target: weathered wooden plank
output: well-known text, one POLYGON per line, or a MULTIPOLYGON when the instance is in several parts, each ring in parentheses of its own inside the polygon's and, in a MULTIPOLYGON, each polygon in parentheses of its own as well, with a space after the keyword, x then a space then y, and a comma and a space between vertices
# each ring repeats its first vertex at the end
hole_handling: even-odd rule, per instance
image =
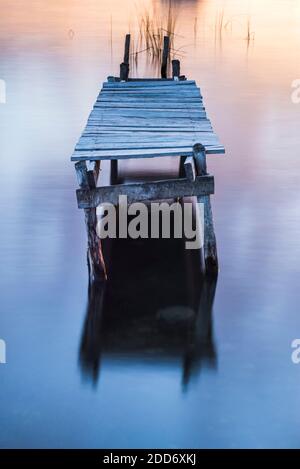
POLYGON ((171 88, 169 89, 162 87, 161 88, 149 89, 140 88, 132 89, 112 89, 114 88, 106 89, 102 89, 99 94, 106 96, 115 96, 119 95, 126 96, 133 96, 131 95, 138 96, 136 95, 143 96, 158 96, 162 95, 167 96, 176 96, 180 97, 180 96, 184 97, 193 96, 202 96, 200 91, 198 88, 184 89, 179 91, 171 88))
POLYGON ((155 79, 144 79, 146 80, 140 79, 142 80, 136 80, 136 82, 131 80, 125 83, 117 82, 104 82, 103 85, 104 88, 116 87, 117 88, 131 87, 132 88, 136 87, 153 88, 158 86, 162 86, 166 87, 171 86, 176 87, 181 87, 196 86, 195 80, 187 80, 183 81, 175 82, 171 79, 167 80, 155 79))
MULTIPOLYGON (((199 141, 199 135, 174 136, 162 138, 161 135, 150 137, 139 138, 139 135, 135 136, 127 137, 122 136, 121 137, 115 136, 112 140, 112 138, 93 136, 82 136, 76 146, 76 150, 87 150, 124 149, 147 148, 151 149, 158 148, 163 148, 192 146, 199 141)), ((201 143, 206 146, 211 145, 220 145, 220 143, 213 133, 208 134, 204 132, 201 136, 201 143)))
POLYGON ((198 139, 196 143, 204 140, 219 143, 218 139, 213 132, 200 132, 191 131, 187 132, 175 132, 171 133, 163 132, 111 132, 113 133, 105 132, 91 133, 84 132, 78 143, 84 143, 101 145, 101 143, 126 142, 148 143, 155 142, 162 143, 168 141, 173 141, 175 142, 194 139, 198 139))
MULTIPOLYGON (((212 128, 210 123, 204 120, 200 122, 200 126, 170 127, 145 127, 125 126, 103 125, 101 126, 87 125, 81 136, 92 135, 96 136, 107 135, 112 138, 116 135, 117 137, 119 134, 130 135, 136 135, 140 133, 144 133, 147 135, 154 135, 157 133, 161 133, 163 137, 163 135, 176 135, 177 133, 182 134, 193 134, 196 132, 201 134, 203 132, 212 132, 212 128)), ((201 137, 199 140, 201 141, 201 137)))
POLYGON ((203 101, 199 98, 178 99, 174 98, 168 99, 170 98, 163 98, 158 101, 156 98, 149 98, 141 99, 140 97, 126 98, 121 97, 119 98, 104 98, 102 97, 96 101, 95 104, 102 104, 115 106, 120 105, 124 106, 133 104, 141 106, 143 105, 150 106, 151 104, 156 106, 160 104, 162 106, 166 106, 170 105, 172 106, 177 106, 177 108, 181 108, 181 106, 190 105, 196 105, 201 107, 205 106, 204 105, 203 101))
POLYGON ((135 109, 158 110, 163 110, 167 111, 176 109, 177 111, 184 110, 205 110, 204 106, 200 103, 195 103, 157 102, 129 102, 110 102, 96 101, 98 102, 94 105, 94 109, 109 109, 135 109))
POLYGON ((170 110, 166 111, 162 110, 122 109, 107 109, 103 110, 94 108, 93 112, 93 116, 101 120, 105 120, 109 118, 117 118, 122 117, 129 118, 131 117, 136 118, 140 118, 144 120, 151 118, 153 119, 160 118, 168 119, 172 119, 176 118, 181 119, 185 118, 202 119, 206 117, 205 111, 191 110, 186 111, 176 110, 170 110))
MULTIPOLYGON (((82 151, 75 151, 71 158, 72 161, 89 160, 104 160, 119 159, 142 158, 167 157, 168 156, 172 157, 175 156, 189 156, 193 155, 193 151, 191 145, 186 147, 166 148, 149 149, 119 150, 100 150, 92 151, 94 150, 82 151)), ((224 154, 224 147, 220 146, 206 146, 206 154, 224 154)))
POLYGON ((116 92, 110 93, 101 92, 98 97, 96 101, 97 102, 104 100, 108 100, 112 101, 118 99, 124 101, 124 100, 135 99, 146 102, 148 100, 175 100, 178 102, 193 101, 195 100, 203 102, 203 99, 199 92, 183 93, 179 95, 176 93, 165 93, 162 91, 155 93, 148 92, 136 93, 130 92, 126 93, 122 93, 116 92))
POLYGON ((146 127, 150 128, 160 126, 161 128, 165 127, 182 128, 186 128, 190 129, 197 128, 197 125, 201 126, 203 124, 210 122, 205 118, 198 119, 186 118, 163 119, 155 118, 148 119, 131 117, 124 117, 112 118, 108 116, 105 118, 99 119, 101 118, 95 116, 91 116, 88 121, 87 126, 112 126, 116 128, 124 126, 128 126, 133 128, 146 127))
POLYGON ((107 122, 101 122, 97 123, 97 120, 92 120, 86 125, 85 131, 93 130, 91 131, 109 130, 112 132, 117 132, 127 130, 131 132, 146 131, 150 131, 173 132, 180 131, 184 132, 195 131, 206 131, 206 129, 212 130, 211 122, 207 119, 203 119, 199 121, 186 120, 182 123, 178 122, 165 122, 167 121, 158 122, 155 120, 151 120, 144 123, 140 121, 136 124, 131 121, 123 123, 119 122, 118 123, 114 122, 111 123, 107 122))
MULTIPOLYGON (((168 94, 174 94, 181 95, 195 93, 200 93, 201 91, 199 87, 195 86, 189 86, 177 88, 172 85, 166 86, 144 87, 138 86, 132 87, 128 86, 129 82, 123 83, 125 85, 121 87, 114 83, 111 83, 109 87, 101 87, 103 88, 99 91, 104 94, 107 93, 122 93, 126 94, 132 93, 136 94, 141 93, 148 94, 146 93, 155 94, 159 94, 164 92, 168 94)), ((176 83, 181 83, 180 81, 176 83)))
POLYGON ((119 204, 119 195, 127 195, 129 204, 135 201, 171 199, 177 197, 201 196, 214 193, 214 180, 213 176, 203 176, 196 178, 194 182, 184 179, 173 179, 160 181, 129 184, 124 184, 97 188, 92 190, 81 189, 77 190, 77 199, 79 208, 94 208, 105 202, 109 202, 115 205, 119 204))

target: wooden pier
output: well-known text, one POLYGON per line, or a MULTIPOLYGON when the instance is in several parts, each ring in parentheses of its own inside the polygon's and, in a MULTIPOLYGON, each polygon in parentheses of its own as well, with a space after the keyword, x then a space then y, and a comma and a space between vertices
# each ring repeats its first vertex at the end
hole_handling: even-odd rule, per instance
POLYGON ((130 37, 126 35, 124 60, 120 66, 120 77, 108 77, 99 94, 86 126, 76 146, 71 159, 75 164, 79 185, 77 192, 78 207, 84 209, 88 239, 88 262, 91 280, 105 280, 107 276, 100 240, 96 231, 97 222, 96 207, 105 201, 117 205, 119 195, 127 195, 129 204, 135 201, 173 199, 196 196, 199 203, 204 203, 204 264, 206 272, 214 273, 218 271, 217 251, 210 200, 210 195, 214 194, 214 178, 207 173, 206 155, 224 153, 224 148, 219 142, 207 117, 201 93, 195 82, 180 75, 180 64, 178 60, 172 60, 172 78, 167 78, 169 51, 169 39, 165 38, 162 56, 161 79, 141 79, 129 78, 130 37), (118 184, 118 159, 180 157, 179 178, 138 183, 118 184), (103 160, 111 160, 111 186, 99 186, 100 165, 103 160))

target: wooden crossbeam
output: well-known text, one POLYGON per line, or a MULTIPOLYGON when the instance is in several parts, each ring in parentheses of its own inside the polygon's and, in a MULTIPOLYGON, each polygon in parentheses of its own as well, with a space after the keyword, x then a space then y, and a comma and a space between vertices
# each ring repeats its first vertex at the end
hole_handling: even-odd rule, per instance
POLYGON ((87 189, 77 189, 77 200, 79 208, 94 208, 105 202, 109 202, 115 205, 118 205, 120 195, 127 195, 129 204, 135 201, 170 199, 180 197, 202 196, 214 193, 214 176, 197 176, 193 182, 185 178, 179 179, 174 179, 151 182, 147 182, 130 184, 123 184, 112 186, 102 187, 98 187, 91 190, 87 189))

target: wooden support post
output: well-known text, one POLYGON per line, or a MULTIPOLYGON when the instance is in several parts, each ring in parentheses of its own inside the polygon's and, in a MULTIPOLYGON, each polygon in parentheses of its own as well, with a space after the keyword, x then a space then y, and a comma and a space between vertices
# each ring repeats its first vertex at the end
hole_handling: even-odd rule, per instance
MULTIPOLYGON (((101 240, 97 234, 97 220, 96 207, 92 208, 88 208, 84 210, 88 241, 87 257, 89 273, 89 279, 90 283, 101 280, 106 280, 107 277, 105 265, 102 252, 101 240)), ((95 190, 101 163, 98 161, 91 163, 87 165, 85 161, 80 161, 75 164, 75 168, 80 188, 87 190, 95 190)))
POLYGON ((125 64, 129 64, 129 60, 130 44, 130 34, 126 34, 125 40, 124 57, 124 62, 125 64))
POLYGON ((128 81, 129 73, 129 62, 130 42, 130 34, 127 34, 125 39, 124 58, 123 63, 120 64, 120 80, 123 81, 128 81))
POLYGON ((181 178, 185 177, 185 170, 184 163, 186 159, 186 157, 184 156, 180 156, 179 167, 179 177, 181 178))
POLYGON ((168 36, 164 36, 164 40, 162 57, 161 74, 161 78, 166 79, 167 77, 167 68, 169 53, 169 45, 170 41, 168 36))
POLYGON ((128 80, 129 72, 129 64, 121 63, 120 66, 120 80, 122 81, 126 81, 128 80))
POLYGON ((185 174, 187 179, 190 181, 195 181, 196 177, 196 171, 193 157, 187 157, 184 163, 185 174))
POLYGON ((118 183, 118 161, 117 159, 113 159, 112 161, 111 159, 111 168, 110 181, 111 185, 114 185, 118 183))
MULTIPOLYGON (((217 250, 216 239, 214 229, 212 212, 210 200, 210 195, 201 195, 197 197, 198 203, 204 203, 204 254, 205 270, 207 273, 216 274, 218 273, 218 263, 217 250)), ((195 144, 193 148, 194 157, 197 171, 197 176, 207 176, 206 155, 205 149, 203 145, 199 144, 195 144)))
POLYGON ((172 60, 172 74, 173 80, 179 80, 180 74, 180 61, 178 60, 172 60))

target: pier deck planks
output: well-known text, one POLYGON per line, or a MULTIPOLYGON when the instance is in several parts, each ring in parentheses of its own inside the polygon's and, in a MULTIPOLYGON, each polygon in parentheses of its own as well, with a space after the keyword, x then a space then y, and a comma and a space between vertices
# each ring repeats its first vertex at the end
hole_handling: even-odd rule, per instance
POLYGON ((133 80, 125 82, 108 82, 104 83, 93 109, 90 114, 87 124, 76 146, 71 161, 94 160, 102 160, 175 156, 193 156, 193 144, 198 143, 203 144, 207 154, 217 154, 224 153, 224 149, 213 130, 210 121, 207 117, 200 90, 192 80, 179 81, 165 80, 133 80))

